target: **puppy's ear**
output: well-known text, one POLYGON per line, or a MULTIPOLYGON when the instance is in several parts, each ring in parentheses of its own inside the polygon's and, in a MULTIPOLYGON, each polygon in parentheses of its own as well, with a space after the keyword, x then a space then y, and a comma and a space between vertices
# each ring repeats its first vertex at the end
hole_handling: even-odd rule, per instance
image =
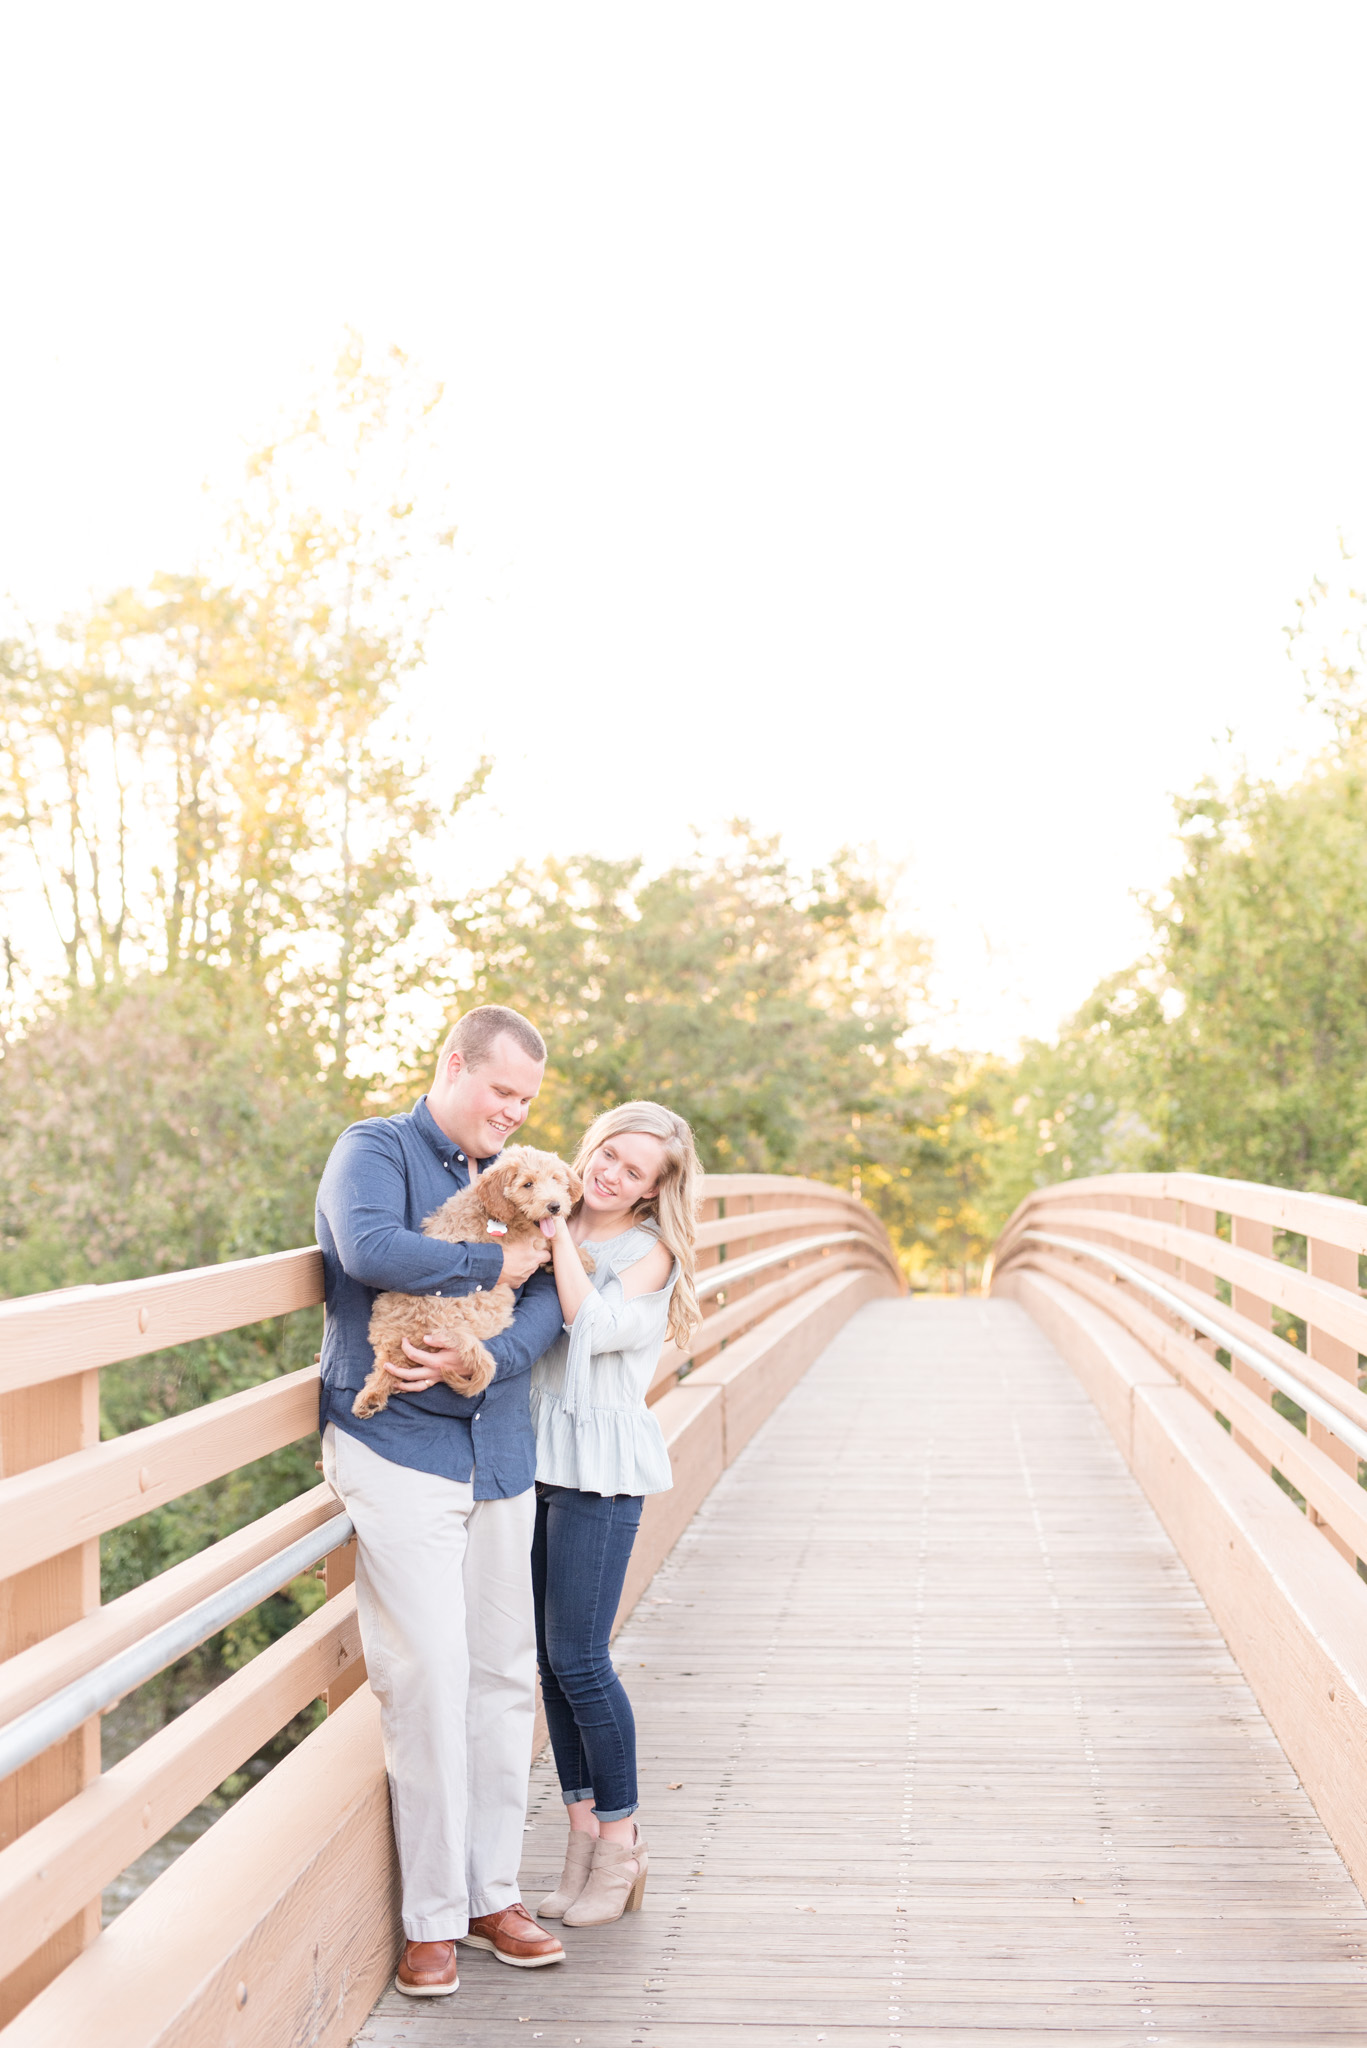
POLYGON ((507 1223, 512 1221, 519 1213, 509 1196, 509 1186, 521 1170, 521 1161, 505 1158, 482 1175, 475 1185, 483 1208, 491 1219, 507 1223))
POLYGON ((576 1203, 583 1197, 583 1183, 579 1175, 571 1167, 565 1166, 564 1171, 571 1202, 576 1203))

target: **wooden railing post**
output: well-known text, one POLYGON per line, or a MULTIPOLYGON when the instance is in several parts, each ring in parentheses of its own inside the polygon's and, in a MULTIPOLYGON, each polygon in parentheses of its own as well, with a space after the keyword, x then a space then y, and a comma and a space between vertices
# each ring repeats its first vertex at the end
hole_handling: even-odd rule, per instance
MULTIPOLYGON (((1274 1254, 1274 1233, 1272 1224, 1236 1215, 1231 1218, 1232 1242, 1234 1246, 1270 1259, 1274 1254)), ((1234 1285, 1231 1290, 1231 1305, 1235 1311, 1263 1329, 1272 1330, 1271 1302, 1243 1288, 1234 1285)), ((1242 1360, 1235 1358, 1232 1364, 1235 1379, 1255 1390, 1263 1400, 1271 1402, 1271 1385, 1265 1378, 1242 1360)), ((1236 1443, 1266 1472, 1272 1470, 1271 1463, 1235 1429, 1233 1433, 1236 1443)))
MULTIPOLYGON (((350 1541, 331 1553, 325 1561, 324 1572, 327 1599, 331 1600, 355 1583, 357 1541, 354 1536, 350 1541)), ((326 1696, 326 1711, 332 1715, 368 1679, 364 1656, 360 1656, 345 1668, 333 1684, 329 1686, 326 1696)))
MULTIPOLYGON (((1214 1208, 1191 1202, 1184 1202, 1178 1205, 1178 1219, 1186 1228, 1210 1236, 1213 1240, 1217 1235, 1217 1213, 1214 1208)), ((1179 1275, 1187 1285, 1215 1299, 1216 1295, 1216 1282, 1214 1273, 1193 1259, 1185 1259, 1178 1262, 1179 1275)), ((1216 1348, 1213 1340, 1199 1333, 1194 1333, 1195 1340, 1201 1348, 1213 1354, 1216 1348)))
MULTIPOLYGON (((0 1396, 0 1478, 13 1476, 99 1442, 99 1373, 91 1371, 0 1396)), ((9 1659, 97 1609, 100 1604, 100 1546, 96 1538, 0 1581, 0 1659, 9 1659)), ((97 1715, 60 1743, 0 1783, 0 1850, 76 1795, 100 1770, 100 1721, 97 1715)), ((4 2025, 96 1937, 102 1920, 99 1894, 0 1983, 0 2027, 4 2025)))
MULTIPOLYGON (((1307 1269, 1310 1275, 1354 1293, 1358 1286, 1358 1253, 1314 1238, 1307 1238, 1307 1269)), ((1341 1376, 1351 1385, 1357 1386, 1358 1354, 1350 1344, 1307 1322, 1307 1354, 1341 1376)), ((1358 1462, 1355 1453, 1313 1416, 1308 1418, 1308 1438, 1341 1467, 1357 1478, 1358 1462)), ((1323 1523, 1312 1502, 1310 1511, 1323 1532, 1348 1560, 1355 1561, 1354 1551, 1323 1523)))

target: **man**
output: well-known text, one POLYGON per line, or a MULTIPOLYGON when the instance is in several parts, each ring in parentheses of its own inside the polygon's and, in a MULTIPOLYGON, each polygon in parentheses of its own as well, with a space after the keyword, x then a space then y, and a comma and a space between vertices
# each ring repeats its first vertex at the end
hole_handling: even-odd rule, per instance
POLYGON ((534 1710, 535 1650, 529 1557, 534 1523, 534 1447, 528 1400, 530 1368, 563 1327, 544 1246, 450 1245, 420 1235, 422 1220, 492 1161, 525 1119, 544 1077, 545 1045, 536 1030, 515 1011, 491 1006, 472 1010, 452 1028, 430 1090, 409 1113, 353 1124, 337 1141, 320 1184, 315 1221, 324 1263, 326 1312, 320 1412, 325 1475, 357 1527, 357 1607, 370 1682, 379 1699, 401 1881, 405 1948, 395 1988, 412 1996, 442 1996, 458 1988, 456 1942, 463 1938, 518 1967, 563 1961, 563 1947, 528 1916, 518 1893, 534 1710), (380 1414, 360 1422, 351 1405, 373 1362, 366 1329, 378 1291, 454 1296, 489 1287, 502 1278, 520 1290, 513 1327, 490 1343, 497 1374, 480 1397, 457 1397, 437 1373, 458 1361, 442 1347, 440 1301, 434 1301, 432 1335, 389 1364, 404 1388, 380 1414))

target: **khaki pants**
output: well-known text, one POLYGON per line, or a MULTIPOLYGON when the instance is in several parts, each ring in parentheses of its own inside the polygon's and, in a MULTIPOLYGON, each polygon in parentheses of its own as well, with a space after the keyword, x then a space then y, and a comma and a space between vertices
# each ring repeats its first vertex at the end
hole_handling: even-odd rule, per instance
POLYGON ((370 1683, 379 1700, 402 1889, 402 1922, 408 1940, 451 1940, 464 1935, 470 1919, 518 1902, 534 1715, 535 1643, 530 1566, 536 1500, 532 1489, 509 1500, 474 1501, 472 1487, 391 1463, 352 1436, 329 1425, 323 1440, 324 1475, 357 1528, 357 1610, 370 1683))

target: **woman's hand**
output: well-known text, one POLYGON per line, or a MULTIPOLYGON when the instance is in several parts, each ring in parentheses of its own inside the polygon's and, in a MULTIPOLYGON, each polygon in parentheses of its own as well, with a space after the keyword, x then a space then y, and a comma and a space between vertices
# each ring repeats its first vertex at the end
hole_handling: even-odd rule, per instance
POLYGON ((588 1294, 594 1290, 584 1271, 577 1244, 571 1234, 565 1216, 544 1219, 540 1225, 543 1234, 550 1240, 553 1272, 561 1305, 562 1317, 566 1324, 571 1324, 588 1294))

